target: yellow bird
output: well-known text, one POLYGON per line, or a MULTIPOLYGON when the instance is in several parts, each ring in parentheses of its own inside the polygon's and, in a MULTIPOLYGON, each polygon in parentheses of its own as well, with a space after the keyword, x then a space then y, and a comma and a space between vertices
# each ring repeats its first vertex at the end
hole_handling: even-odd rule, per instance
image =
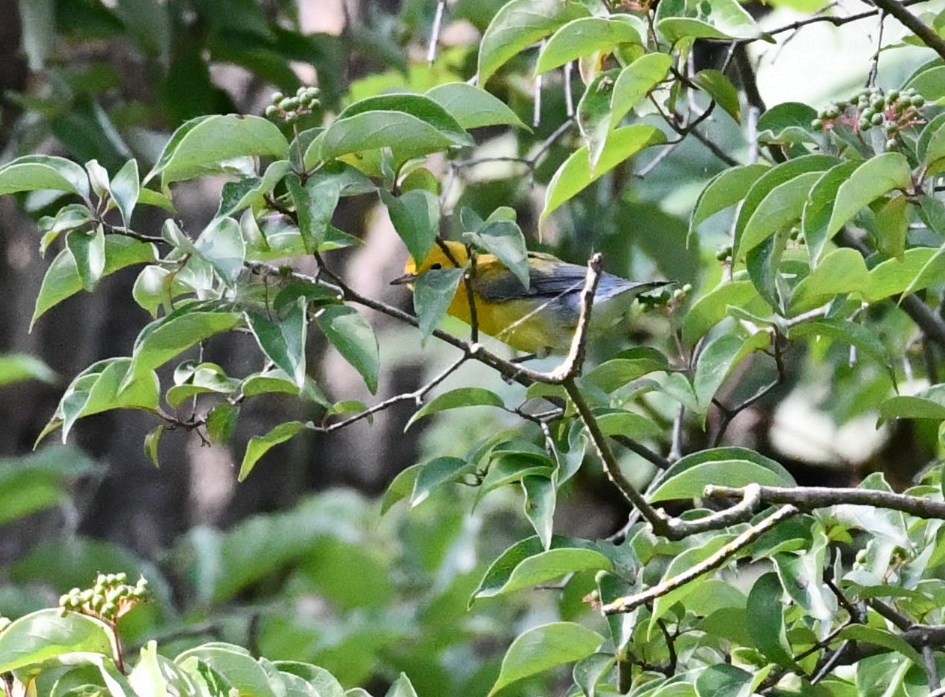
MULTIPOLYGON (((492 254, 476 254, 476 270, 471 284, 475 302, 478 329, 525 353, 541 356, 567 353, 577 326, 580 310, 580 297, 588 270, 584 267, 564 262, 548 253, 528 252, 530 286, 526 289, 518 278, 492 254)), ((663 281, 635 283, 604 272, 595 295, 590 330, 591 335, 599 334, 619 321, 625 315, 635 295, 666 285, 663 281)), ((392 284, 411 284, 430 270, 466 267, 470 263, 467 247, 459 242, 445 241, 449 255, 437 244, 419 266, 412 258, 406 263, 404 276, 394 280, 392 284)), ((472 321, 469 301, 465 283, 460 283, 447 313, 468 323, 472 321)))

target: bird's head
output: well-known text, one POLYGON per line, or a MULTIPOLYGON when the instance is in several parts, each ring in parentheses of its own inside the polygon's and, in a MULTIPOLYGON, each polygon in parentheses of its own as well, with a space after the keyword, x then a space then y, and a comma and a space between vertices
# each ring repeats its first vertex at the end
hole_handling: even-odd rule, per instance
POLYGON ((453 241, 443 241, 435 244, 421 263, 417 264, 413 258, 408 259, 404 269, 404 275, 390 282, 393 285, 411 284, 428 271, 449 268, 463 268, 468 261, 468 255, 467 248, 461 243, 453 241))

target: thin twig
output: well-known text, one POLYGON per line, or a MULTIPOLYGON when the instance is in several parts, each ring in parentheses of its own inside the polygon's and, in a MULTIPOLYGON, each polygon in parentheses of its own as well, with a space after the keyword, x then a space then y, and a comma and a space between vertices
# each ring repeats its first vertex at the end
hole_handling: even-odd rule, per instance
POLYGON ((600 457, 606 475, 610 481, 653 527, 658 532, 666 531, 669 520, 664 513, 653 508, 633 485, 623 474, 615 457, 590 407, 572 378, 563 383, 564 388, 575 407, 600 457))
POLYGON ((697 578, 721 566, 733 556, 767 532, 785 520, 799 513, 799 509, 790 505, 782 507, 758 523, 750 527, 700 563, 635 595, 619 598, 605 605, 601 609, 605 615, 625 613, 665 595, 691 582, 697 578))
POLYGON ((321 433, 330 433, 354 424, 404 401, 413 401, 417 407, 421 406, 424 399, 427 395, 463 365, 470 358, 465 354, 424 385, 413 392, 399 394, 385 400, 367 409, 341 421, 325 426, 319 426, 312 429, 321 433))
POLYGON ((879 17, 878 33, 876 43, 876 50, 870 61, 870 68, 865 87, 870 88, 875 86, 875 82, 878 75, 879 61, 882 48, 883 30, 886 17, 886 12, 880 12, 879 17))
POLYGON ((891 15, 917 36, 924 43, 945 59, 945 40, 932 29, 913 14, 907 10, 905 5, 897 0, 872 0, 873 4, 877 7, 891 15))
POLYGON ((447 0, 440 0, 437 4, 436 11, 432 27, 427 56, 427 61, 430 66, 435 62, 440 31, 441 31, 443 16, 447 0))

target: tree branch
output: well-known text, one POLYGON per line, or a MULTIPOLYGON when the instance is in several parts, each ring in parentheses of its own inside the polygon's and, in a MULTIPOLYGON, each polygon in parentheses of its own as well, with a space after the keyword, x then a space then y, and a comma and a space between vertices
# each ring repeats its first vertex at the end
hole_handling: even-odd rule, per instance
POLYGON ((906 9, 905 5, 897 0, 872 0, 874 5, 897 19, 927 45, 945 59, 945 41, 935 31, 906 9))
POLYGON ((605 615, 625 613, 665 595, 678 588, 719 567, 738 552, 786 519, 799 513, 799 509, 787 504, 760 522, 750 527, 730 542, 722 547, 702 562, 673 577, 632 596, 619 598, 605 605, 601 609, 605 615))
MULTIPOLYGON (((758 494, 763 504, 791 504, 805 512, 837 505, 854 505, 871 506, 900 511, 921 518, 934 518, 945 519, 945 502, 941 502, 892 492, 863 489, 818 487, 800 487, 796 488, 763 486, 758 486, 758 494)), ((732 487, 709 485, 704 490, 704 497, 718 500, 730 498, 744 497, 751 487, 738 488, 732 487)))

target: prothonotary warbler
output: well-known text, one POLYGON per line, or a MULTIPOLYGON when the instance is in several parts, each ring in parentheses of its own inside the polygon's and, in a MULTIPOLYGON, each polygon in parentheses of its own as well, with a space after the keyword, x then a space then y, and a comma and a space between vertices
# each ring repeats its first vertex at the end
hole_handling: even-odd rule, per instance
MULTIPOLYGON (((580 312, 580 295, 585 283, 587 271, 585 267, 567 263, 549 254, 528 251, 529 285, 527 289, 516 276, 492 254, 475 254, 475 271, 471 283, 475 303, 478 328, 484 333, 499 339, 513 348, 539 356, 567 353, 577 326, 580 312)), ((636 295, 666 285, 663 281, 637 283, 625 280, 608 273, 602 273, 594 299, 590 332, 592 336, 610 328, 624 316, 636 295)), ((411 284, 430 270, 467 267, 469 260, 468 248, 459 242, 445 241, 448 255, 438 243, 419 265, 410 258, 405 267, 405 275, 395 280, 392 284, 411 284)), ((473 322, 465 283, 460 283, 447 313, 468 323, 473 322)))

